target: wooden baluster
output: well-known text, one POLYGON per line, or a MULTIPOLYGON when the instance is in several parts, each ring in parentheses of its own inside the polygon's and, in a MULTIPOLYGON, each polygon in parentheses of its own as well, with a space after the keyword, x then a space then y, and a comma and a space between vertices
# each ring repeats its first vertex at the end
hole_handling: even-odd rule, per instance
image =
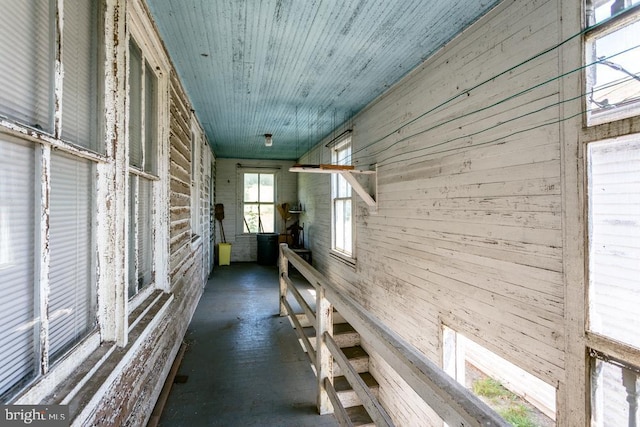
POLYGON ((279 313, 281 317, 286 316, 288 314, 285 306, 282 300, 287 297, 287 285, 285 277, 288 277, 288 259, 284 253, 284 249, 288 247, 286 243, 280 244, 279 267, 279 286, 280 290, 279 307, 279 313))
POLYGON ((316 363, 318 387, 318 391, 317 402, 318 410, 321 415, 333 413, 333 408, 326 390, 324 383, 326 377, 333 383, 333 358, 324 340, 325 333, 333 336, 333 307, 329 301, 325 298, 325 289, 319 285, 316 285, 316 347, 317 351, 316 356, 316 363))
POLYGON ((622 381, 627 393, 628 411, 628 427, 638 427, 638 407, 639 393, 638 374, 632 370, 622 367, 622 381))
POLYGON ((591 419, 592 417, 591 426, 594 427, 602 427, 604 424, 603 414, 604 408, 603 372, 604 364, 600 359, 593 358, 591 362, 591 419))

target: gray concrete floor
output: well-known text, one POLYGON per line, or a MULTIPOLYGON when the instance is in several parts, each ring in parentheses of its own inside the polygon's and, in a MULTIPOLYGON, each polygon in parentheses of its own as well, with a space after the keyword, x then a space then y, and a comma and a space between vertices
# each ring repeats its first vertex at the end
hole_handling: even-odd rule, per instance
POLYGON ((278 268, 247 263, 216 267, 206 287, 185 337, 188 347, 177 375, 188 375, 186 383, 174 383, 159 424, 164 427, 183 426, 288 426, 292 427, 317 426, 338 426, 332 415, 319 416, 315 404, 315 378, 307 358, 298 343, 297 337, 288 320, 278 316, 278 268))

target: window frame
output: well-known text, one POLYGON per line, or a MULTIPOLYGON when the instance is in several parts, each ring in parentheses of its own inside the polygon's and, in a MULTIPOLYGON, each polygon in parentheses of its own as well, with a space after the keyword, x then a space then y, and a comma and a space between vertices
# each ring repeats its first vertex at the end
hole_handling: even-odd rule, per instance
MULTIPOLYGON (((330 254, 335 257, 350 264, 354 263, 356 259, 356 238, 355 217, 354 212, 356 205, 355 203, 354 192, 349 183, 339 174, 331 174, 331 187, 330 191, 331 205, 331 247, 330 254), (336 231, 338 216, 336 212, 336 202, 349 202, 351 211, 350 229, 351 235, 351 252, 348 251, 343 248, 339 248, 336 241, 337 235, 336 231), (341 186, 346 186, 349 195, 342 197, 338 196, 341 186)), ((331 158, 332 164, 347 164, 346 159, 350 158, 353 146, 351 136, 349 135, 331 145, 331 158), (350 151, 343 160, 340 157, 340 152, 347 149, 350 151)))
POLYGON ((198 125, 194 114, 191 120, 191 196, 190 204, 191 208, 190 222, 191 228, 191 239, 192 243, 196 243, 201 238, 203 233, 202 224, 202 217, 201 213, 202 203, 201 199, 203 179, 202 176, 202 163, 203 154, 202 145, 202 132, 198 125))
MULTIPOLYGON (((129 150, 127 150, 127 192, 130 187, 129 180, 131 176, 135 176, 136 180, 143 179, 151 182, 151 221, 152 227, 151 246, 152 274, 153 280, 128 299, 126 312, 130 313, 143 303, 151 293, 158 289, 168 291, 170 286, 168 271, 169 248, 165 243, 169 238, 169 230, 168 215, 162 215, 160 210, 169 205, 169 161, 168 126, 170 118, 169 103, 169 75, 170 65, 161 42, 157 37, 146 30, 151 25, 146 12, 136 0, 128 13, 127 54, 126 66, 127 86, 127 105, 129 101, 129 84, 128 79, 130 75, 129 44, 131 39, 140 50, 142 57, 142 83, 146 84, 145 73, 151 71, 155 76, 155 88, 156 96, 154 101, 156 112, 153 132, 155 143, 152 151, 153 165, 148 166, 144 152, 149 148, 145 139, 147 132, 143 125, 141 144, 143 152, 142 167, 132 166, 129 161, 129 150)), ((126 211, 130 212, 129 201, 131 197, 127 196, 126 211)), ((148 117, 143 107, 142 116, 144 121, 148 117)), ((141 97, 143 105, 146 99, 144 89, 141 97)), ((127 141, 129 141, 129 128, 127 124, 127 141)), ((127 121, 129 120, 129 110, 127 106, 127 121)), ((129 245, 129 236, 125 244, 129 245)), ((128 252, 125 258, 130 259, 128 252)), ((128 278, 125 285, 129 286, 128 278)))
MULTIPOLYGON (((601 120, 590 121, 587 112, 590 102, 588 98, 588 71, 585 67, 581 89, 585 93, 583 107, 583 122, 579 136, 581 143, 582 192, 584 196, 582 202, 584 217, 582 228, 584 239, 584 276, 583 285, 584 311, 583 320, 585 359, 585 364, 587 403, 587 422, 596 422, 595 417, 599 417, 595 400, 597 392, 594 382, 599 374, 596 367, 604 361, 615 360, 617 365, 625 365, 631 368, 640 366, 640 349, 591 330, 591 270, 591 205, 589 184, 590 180, 589 143, 604 143, 630 137, 638 137, 637 130, 640 123, 640 110, 636 107, 633 114, 616 115, 615 112, 601 120)), ((588 61, 588 39, 613 32, 630 22, 637 22, 640 17, 640 3, 612 17, 585 29, 581 47, 584 66, 588 61)), ((585 6, 584 25, 588 27, 587 7, 585 6)))
MULTIPOLYGON (((75 161, 86 161, 92 170, 88 184, 95 189, 100 182, 96 169, 110 163, 104 151, 104 120, 98 117, 96 133, 91 136, 92 141, 77 141, 69 137, 64 128, 64 89, 69 80, 65 80, 64 68, 65 60, 65 28, 62 24, 63 1, 50 3, 52 14, 49 18, 54 32, 49 44, 51 85, 47 88, 51 101, 47 107, 51 125, 45 129, 34 127, 20 119, 0 116, 0 137, 6 145, 16 143, 32 148, 34 152, 33 168, 37 176, 33 190, 34 202, 33 220, 35 229, 33 287, 35 307, 34 346, 36 364, 31 375, 10 386, 0 400, 3 403, 13 402, 29 390, 43 383, 42 379, 53 372, 68 372, 100 345, 100 332, 96 321, 100 314, 97 309, 99 297, 99 286, 96 280, 98 260, 96 251, 98 230, 96 219, 100 203, 93 192, 88 202, 90 217, 87 222, 90 228, 89 245, 92 249, 84 272, 88 277, 86 284, 89 296, 88 310, 92 319, 87 330, 64 342, 55 354, 50 354, 50 318, 55 313, 49 313, 52 281, 50 274, 52 266, 50 240, 50 204, 53 192, 58 190, 52 187, 52 162, 55 157, 63 156, 75 161)), ((99 5, 90 13, 95 13, 94 41, 98 48, 87 61, 101 69, 105 60, 104 42, 106 29, 104 8, 99 5)), ((105 105, 102 82, 98 80, 94 91, 87 94, 89 103, 98 106, 105 105)), ((67 40, 67 52, 72 44, 67 40)))
MULTIPOLYGON (((55 150, 73 157, 90 161, 95 167, 93 182, 95 189, 93 235, 95 242, 95 266, 107 265, 111 268, 96 269, 94 282, 97 304, 95 327, 65 352, 53 364, 41 359, 36 367, 37 375, 15 386, 3 399, 12 404, 25 404, 42 399, 55 391, 63 380, 78 375, 78 369, 89 357, 109 353, 114 349, 128 345, 129 336, 145 313, 157 300, 145 297, 157 291, 170 291, 169 266, 169 216, 161 213, 170 206, 169 171, 169 71, 171 67, 159 36, 147 30, 154 26, 142 1, 132 1, 127 8, 125 20, 118 12, 117 5, 106 2, 99 11, 98 26, 99 61, 104 70, 99 75, 97 90, 101 107, 99 112, 98 151, 65 139, 61 136, 62 114, 63 68, 56 66, 51 75, 52 85, 50 89, 53 108, 50 128, 38 129, 22 121, 0 115, 0 133, 3 139, 13 139, 33 147, 36 154, 35 168, 49 172, 42 179, 36 178, 34 219, 36 236, 44 236, 34 243, 35 258, 40 260, 35 276, 37 281, 46 280, 50 261, 46 238, 48 231, 47 206, 50 177, 51 153, 55 150), (126 45, 134 33, 140 48, 152 61, 154 73, 158 75, 157 158, 153 193, 156 215, 154 228, 156 277, 155 286, 131 300, 127 298, 127 229, 126 216, 120 214, 128 209, 128 158, 127 101, 128 55, 126 45)), ((62 1, 51 1, 55 29, 62 29, 62 1)), ((37 289, 40 306, 36 314, 41 318, 45 306, 48 282, 37 289)), ((51 57, 59 64, 61 60, 63 37, 55 37, 51 46, 55 47, 51 57)), ((35 339, 46 337, 46 330, 35 339)))
MULTIPOLYGON (((612 34, 634 23, 640 26, 640 3, 636 3, 610 17, 597 22, 595 20, 595 7, 587 5, 585 8, 585 16, 584 20, 586 28, 582 40, 582 51, 584 68, 583 81, 584 100, 583 105, 584 116, 583 120, 586 127, 593 127, 632 118, 640 114, 640 100, 631 103, 626 107, 606 109, 595 112, 596 116, 592 118, 591 111, 591 85, 592 77, 595 72, 596 64, 602 64, 606 62, 590 56, 595 54, 595 50, 592 54, 587 50, 598 40, 612 34)), ((629 71, 623 68, 620 72, 622 76, 629 71)), ((640 85, 640 79, 636 83, 640 85)), ((591 0, 586 0, 586 4, 591 0)))
POLYGON ((239 169, 238 184, 238 216, 239 220, 237 226, 238 234, 244 236, 249 236, 263 233, 261 232, 258 224, 258 231, 253 232, 247 227, 247 231, 245 231, 245 223, 244 218, 245 204, 258 205, 258 211, 261 205, 268 205, 273 206, 274 217, 273 222, 273 231, 264 231, 264 233, 277 233, 277 212, 276 205, 278 198, 278 170, 273 168, 254 168, 250 167, 245 168, 239 169), (273 175, 273 202, 260 202, 260 193, 257 201, 246 201, 244 196, 245 194, 245 188, 244 186, 246 174, 258 174, 258 184, 260 181, 260 175, 273 175))

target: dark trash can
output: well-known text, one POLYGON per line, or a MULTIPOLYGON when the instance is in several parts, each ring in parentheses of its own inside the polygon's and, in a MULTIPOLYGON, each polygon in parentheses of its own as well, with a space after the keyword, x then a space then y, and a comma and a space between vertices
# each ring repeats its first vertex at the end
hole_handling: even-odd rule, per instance
POLYGON ((278 235, 277 233, 257 233, 257 262, 261 265, 276 265, 279 256, 278 235))

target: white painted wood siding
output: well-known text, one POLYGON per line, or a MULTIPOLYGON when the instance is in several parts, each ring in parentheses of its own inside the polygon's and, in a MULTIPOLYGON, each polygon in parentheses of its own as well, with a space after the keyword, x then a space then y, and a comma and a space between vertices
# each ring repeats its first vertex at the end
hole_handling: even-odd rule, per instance
MULTIPOLYGON (((496 75, 557 44, 559 39, 558 2, 554 1, 505 1, 353 119, 353 163, 364 168, 378 164, 378 211, 374 214, 356 197, 356 267, 348 266, 330 255, 329 175, 300 174, 300 199, 307 209, 304 219, 315 266, 434 361, 441 361, 440 327, 443 322, 553 386, 564 380, 565 357, 562 212, 559 111, 559 57, 556 49, 493 79, 496 75)), ((388 376, 380 388, 384 403, 398 410, 398 424, 409 425, 434 416, 418 403, 373 355, 374 365, 388 376)), ((313 163, 326 152, 323 142, 301 159, 301 163, 313 163)))

